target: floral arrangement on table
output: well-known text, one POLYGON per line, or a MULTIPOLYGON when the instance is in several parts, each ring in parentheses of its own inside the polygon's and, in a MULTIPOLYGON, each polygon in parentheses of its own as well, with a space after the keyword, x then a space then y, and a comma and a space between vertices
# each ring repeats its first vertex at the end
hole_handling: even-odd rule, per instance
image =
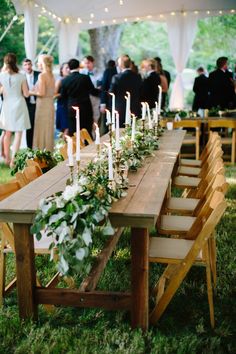
POLYGON ((57 165, 59 162, 63 161, 63 157, 61 156, 59 152, 54 151, 56 152, 51 153, 51 152, 45 149, 44 150, 25 148, 27 149, 22 149, 17 152, 14 158, 14 167, 11 171, 12 176, 13 175, 17 172, 21 170, 23 170, 26 165, 26 161, 31 159, 37 161, 41 166, 43 172, 46 172, 57 165))
POLYGON ((181 118, 185 118, 189 116, 189 112, 186 110, 165 110, 167 111, 163 111, 163 117, 170 118, 175 118, 177 114, 181 118))
MULTIPOLYGON (((97 140, 97 129, 95 143, 97 144, 98 152, 96 158, 92 161, 83 169, 77 169, 75 174, 73 170, 73 159, 71 145, 68 139, 68 150, 69 164, 71 167, 71 179, 65 190, 54 195, 41 200, 34 222, 31 228, 31 232, 36 235, 37 239, 41 238, 43 234, 52 238, 52 242, 50 246, 52 259, 55 246, 58 254, 58 270, 65 275, 71 275, 90 271, 91 265, 91 251, 93 240, 93 236, 99 232, 101 236, 107 237, 113 235, 114 231, 109 221, 108 214, 110 208, 113 202, 126 195, 126 190, 128 186, 128 180, 127 173, 129 169, 135 170, 140 167, 145 157, 152 154, 154 150, 158 148, 158 137, 163 131, 156 123, 154 128, 148 130, 145 126, 145 119, 140 120, 135 126, 136 117, 133 118, 132 128, 127 124, 124 134, 120 139, 118 134, 119 124, 116 130, 116 140, 112 131, 113 123, 108 122, 110 133, 110 144, 104 145, 102 149, 100 147, 100 138, 97 140)), ((80 157, 80 152, 76 150, 76 159, 80 157)), ((79 138, 79 125, 75 135, 79 138)))

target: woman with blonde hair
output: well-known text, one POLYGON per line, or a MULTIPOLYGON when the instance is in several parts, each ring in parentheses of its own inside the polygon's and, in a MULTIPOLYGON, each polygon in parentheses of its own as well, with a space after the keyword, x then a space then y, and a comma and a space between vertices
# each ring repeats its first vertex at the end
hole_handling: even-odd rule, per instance
POLYGON ((3 102, 0 117, 0 128, 5 131, 3 138, 3 140, 5 163, 11 167, 14 167, 14 157, 20 146, 23 131, 30 128, 30 121, 27 106, 24 98, 29 96, 29 93, 26 78, 23 74, 20 74, 17 65, 17 60, 15 54, 9 52, 4 58, 4 66, 2 71, 0 74, 0 89, 3 93, 3 102), (11 137, 13 132, 15 133, 12 148, 12 157, 10 154, 11 137))
POLYGON ((37 96, 36 107, 35 120, 35 124, 33 142, 33 148, 44 149, 51 151, 53 151, 54 145, 54 105, 53 100, 55 92, 55 80, 52 71, 53 58, 49 55, 43 55, 39 57, 39 62, 43 71, 39 75, 36 90, 29 93, 37 96))

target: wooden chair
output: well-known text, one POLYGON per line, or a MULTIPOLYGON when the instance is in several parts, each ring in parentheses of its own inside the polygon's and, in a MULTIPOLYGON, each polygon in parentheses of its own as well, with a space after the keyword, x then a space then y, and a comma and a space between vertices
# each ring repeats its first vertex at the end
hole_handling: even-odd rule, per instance
POLYGON ((35 168, 38 172, 38 174, 39 176, 43 174, 42 169, 40 165, 37 161, 30 159, 28 160, 26 160, 26 165, 29 167, 35 167, 35 168))
POLYGON ((93 139, 92 138, 88 132, 87 129, 84 128, 80 130, 80 137, 81 147, 85 147, 85 146, 93 143, 93 139))
POLYGON ((231 145, 231 164, 235 164, 236 148, 236 120, 225 119, 221 119, 213 120, 209 119, 208 122, 208 126, 209 132, 211 129, 218 128, 232 129, 232 136, 230 137, 221 137, 222 144, 225 145, 231 145))
MULTIPOLYGON (((188 129, 193 129, 195 130, 195 134, 190 133, 186 134, 185 139, 184 137, 183 145, 195 145, 195 156, 196 160, 199 160, 200 152, 200 135, 201 121, 199 120, 191 120, 183 119, 185 120, 177 121, 178 122, 173 121, 173 128, 176 129, 181 129, 179 128, 188 129)), ((192 156, 192 154, 185 154, 181 153, 181 156, 192 156)))
MULTIPOLYGON (((85 147, 85 146, 90 144, 94 142, 93 141, 90 135, 87 130, 87 129, 84 128, 80 130, 80 145, 81 149, 85 147)), ((68 158, 67 151, 67 143, 65 143, 60 149, 60 154, 62 155, 64 159, 66 159, 68 158)), ((73 155, 76 151, 76 134, 75 132, 72 138, 73 142, 73 155)))
POLYGON ((165 213, 175 214, 179 215, 196 215, 196 211, 200 206, 200 205, 204 200, 204 198, 208 198, 211 193, 215 190, 218 190, 225 194, 226 194, 228 188, 228 184, 226 181, 225 176, 220 173, 215 175, 208 183, 204 184, 206 186, 201 189, 196 198, 169 197, 164 205, 164 209, 165 213))
POLYGON ((156 298, 156 303, 150 315, 150 321, 153 325, 162 315, 186 276, 193 265, 202 265, 206 267, 207 290, 210 313, 210 322, 213 329, 215 324, 214 315, 213 296, 212 283, 212 279, 208 241, 214 231, 216 226, 220 220, 227 206, 224 196, 221 192, 215 191, 210 201, 208 214, 202 218, 202 221, 198 228, 188 230, 187 239, 176 239, 170 238, 152 237, 150 241, 149 258, 149 262, 169 264, 168 265, 155 286, 153 292, 156 298))
POLYGON ((220 137, 212 143, 212 147, 211 150, 205 160, 201 167, 191 166, 184 166, 180 165, 177 171, 176 175, 196 176, 202 178, 207 174, 207 172, 215 162, 217 159, 222 157, 223 153, 221 141, 220 137))
POLYGON ((20 186, 17 180, 15 178, 8 182, 9 183, 0 184, 0 201, 11 195, 13 193, 20 189, 20 186))
POLYGON ((188 176, 181 176, 181 175, 174 178, 171 185, 181 189, 185 189, 185 194, 191 196, 191 190, 198 189, 200 188, 202 183, 204 183, 204 181, 208 181, 217 172, 215 171, 221 170, 223 174, 224 172, 224 164, 222 159, 220 158, 219 158, 213 161, 215 162, 207 168, 204 178, 188 176))
POLYGON ((25 167, 23 171, 20 171, 15 174, 16 179, 18 182, 21 188, 28 184, 32 181, 36 179, 42 175, 42 171, 40 167, 39 167, 33 163, 29 162, 29 166, 25 167))
POLYGON ((212 147, 215 141, 216 140, 221 138, 217 132, 210 132, 208 141, 201 153, 199 159, 199 160, 194 159, 180 158, 179 161, 179 165, 182 166, 188 166, 193 167, 193 166, 197 167, 201 167, 204 163, 209 154, 212 150, 212 147))

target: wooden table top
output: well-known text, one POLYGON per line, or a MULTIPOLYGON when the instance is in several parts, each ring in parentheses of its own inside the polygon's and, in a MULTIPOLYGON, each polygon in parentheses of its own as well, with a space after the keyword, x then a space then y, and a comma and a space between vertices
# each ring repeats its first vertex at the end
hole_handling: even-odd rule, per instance
MULTIPOLYGON (((137 171, 129 173, 129 187, 127 191, 127 196, 114 203, 109 213, 113 226, 126 226, 145 227, 154 226, 159 215, 171 175, 185 135, 185 131, 179 130, 177 131, 166 131, 160 139, 160 149, 156 151, 154 156, 146 159, 144 166, 137 171)), ((33 222, 36 210, 39 204, 39 200, 60 191, 64 190, 70 174, 69 169, 67 166, 68 161, 64 161, 54 168, 45 174, 41 176, 0 203, 0 220, 2 221, 29 224, 33 222)), ((92 144, 81 150, 81 167, 85 166, 96 153, 96 145, 92 144)), ((102 142, 108 140, 108 136, 102 137, 102 142)))

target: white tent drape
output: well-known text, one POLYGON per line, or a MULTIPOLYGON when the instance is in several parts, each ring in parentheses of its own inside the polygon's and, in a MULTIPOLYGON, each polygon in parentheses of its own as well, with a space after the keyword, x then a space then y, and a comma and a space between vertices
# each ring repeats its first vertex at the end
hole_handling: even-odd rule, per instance
POLYGON ((65 23, 61 22, 59 28, 59 63, 61 64, 76 56, 77 52, 78 40, 79 31, 79 27, 77 23, 65 23))
POLYGON ((184 106, 184 90, 182 77, 182 73, 186 65, 190 50, 191 49, 196 32, 197 26, 197 16, 189 14, 186 16, 183 14, 173 16, 169 16, 167 20, 168 35, 169 39, 170 47, 177 73, 175 81, 172 88, 172 93, 170 99, 170 109, 182 109, 184 106))
POLYGON ((24 40, 25 47, 26 57, 32 60, 32 62, 33 62, 36 56, 37 43, 38 35, 38 12, 36 7, 35 9, 35 6, 34 1, 26 1, 24 5, 24 40))

